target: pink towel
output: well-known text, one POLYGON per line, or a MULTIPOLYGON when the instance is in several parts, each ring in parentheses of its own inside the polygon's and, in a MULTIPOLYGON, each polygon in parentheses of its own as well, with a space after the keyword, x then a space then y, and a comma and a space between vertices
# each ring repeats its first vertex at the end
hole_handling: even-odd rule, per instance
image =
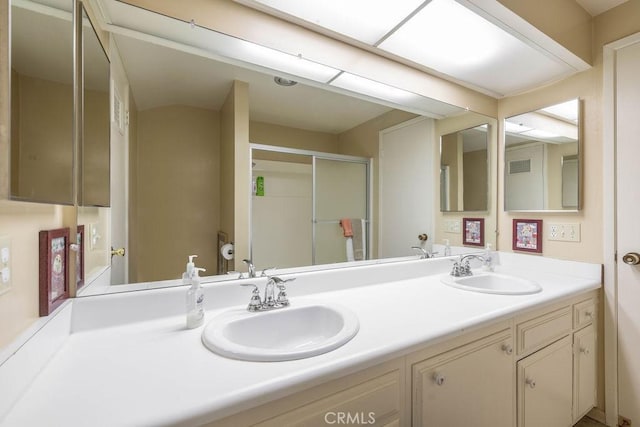
POLYGON ((341 225, 343 229, 343 233, 344 237, 353 237, 352 223, 350 218, 345 218, 340 221, 340 225, 341 225))

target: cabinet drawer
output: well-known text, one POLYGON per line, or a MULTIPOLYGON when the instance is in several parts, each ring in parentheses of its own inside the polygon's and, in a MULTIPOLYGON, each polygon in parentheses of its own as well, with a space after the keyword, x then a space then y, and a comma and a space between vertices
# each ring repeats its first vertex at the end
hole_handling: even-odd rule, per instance
POLYGON ((267 420, 255 425, 263 427, 270 426, 276 427, 287 426, 325 426, 329 424, 343 424, 347 422, 358 425, 365 424, 376 426, 394 425, 399 417, 401 408, 400 388, 401 384, 399 371, 394 371, 305 405, 294 410, 267 420))
POLYGON ((517 353, 520 355, 541 348, 568 333, 572 331, 572 319, 570 307, 565 307, 539 317, 518 324, 516 329, 517 339, 517 353))
POLYGON ((573 306, 573 325, 574 329, 579 329, 593 322, 595 318, 596 312, 596 302, 593 298, 585 301, 578 303, 573 306))

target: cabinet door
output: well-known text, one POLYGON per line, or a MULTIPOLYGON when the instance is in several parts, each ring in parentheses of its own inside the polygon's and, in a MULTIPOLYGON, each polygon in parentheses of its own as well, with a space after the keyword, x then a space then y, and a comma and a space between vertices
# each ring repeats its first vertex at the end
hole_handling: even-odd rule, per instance
POLYGON ((569 335, 553 344, 538 351, 518 362, 518 376, 517 380, 518 394, 518 427, 567 427, 572 425, 572 390, 573 386, 572 373, 572 341, 569 335))
POLYGON ((577 421, 596 405, 596 336, 594 326, 590 325, 574 334, 574 421, 577 421))
POLYGON ((513 363, 512 336, 509 331, 505 331, 412 365, 413 403, 413 426, 421 426, 438 427, 442 426, 511 427, 513 422, 513 363))

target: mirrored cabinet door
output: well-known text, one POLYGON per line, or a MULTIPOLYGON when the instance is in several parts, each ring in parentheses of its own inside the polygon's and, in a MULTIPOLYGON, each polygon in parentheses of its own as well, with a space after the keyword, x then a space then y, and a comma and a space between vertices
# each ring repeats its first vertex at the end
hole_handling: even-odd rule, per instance
POLYGON ((11 1, 11 95, 10 198, 17 200, 63 204, 74 204, 73 168, 73 113, 74 109, 73 34, 73 1, 53 1, 47 2, 11 1))
POLYGON ((580 209, 581 144, 580 135, 580 100, 575 99, 505 119, 505 211, 574 211, 580 209))

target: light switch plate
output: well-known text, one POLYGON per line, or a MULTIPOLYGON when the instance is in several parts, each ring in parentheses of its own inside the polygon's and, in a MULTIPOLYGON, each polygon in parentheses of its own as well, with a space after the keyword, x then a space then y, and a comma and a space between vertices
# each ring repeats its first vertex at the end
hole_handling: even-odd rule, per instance
POLYGON ((548 233, 547 238, 551 241, 580 242, 581 240, 581 236, 580 223, 551 223, 548 227, 548 233))
POLYGON ((0 294, 4 293, 11 289, 12 282, 11 279, 11 244, 9 236, 0 236, 0 294))
POLYGON ((447 233, 460 233, 460 220, 444 220, 444 232, 447 233))

